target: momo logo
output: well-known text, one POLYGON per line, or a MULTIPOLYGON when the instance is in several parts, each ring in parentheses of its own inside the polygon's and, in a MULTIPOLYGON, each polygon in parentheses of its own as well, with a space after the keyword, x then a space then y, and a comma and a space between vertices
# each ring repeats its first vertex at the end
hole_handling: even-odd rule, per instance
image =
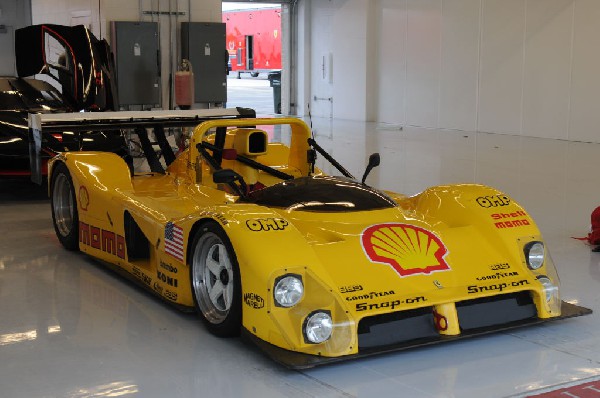
POLYGON ((448 254, 448 250, 440 239, 432 232, 417 226, 395 223, 374 225, 363 231, 361 243, 368 258, 374 262, 390 265, 401 277, 419 274, 429 274, 433 272, 451 270, 444 257, 448 254))

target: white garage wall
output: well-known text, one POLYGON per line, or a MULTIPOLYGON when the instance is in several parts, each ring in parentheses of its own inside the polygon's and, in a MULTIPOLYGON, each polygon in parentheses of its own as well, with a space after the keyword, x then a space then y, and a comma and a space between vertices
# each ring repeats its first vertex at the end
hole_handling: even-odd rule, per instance
POLYGON ((599 99, 600 87, 600 52, 597 47, 600 36, 600 5, 598 0, 579 0, 575 3, 572 66, 569 124, 570 138, 585 141, 600 142, 600 103, 599 99))
POLYGON ((480 66, 479 78, 478 119, 478 129, 482 131, 494 132, 521 133, 522 107, 523 66, 524 54, 523 47, 525 31, 526 2, 522 0, 488 0, 481 3, 483 7, 481 14, 480 54, 479 58, 480 66))
POLYGON ((327 84, 332 84, 334 118, 358 120, 375 120, 381 123, 402 124, 424 127, 493 132, 541 137, 600 142, 600 103, 597 99, 600 88, 600 51, 596 50, 600 34, 600 0, 311 0, 311 35, 313 45, 325 31, 333 57, 333 83, 321 83, 313 75, 311 88, 317 92, 327 84), (321 10, 331 16, 333 24, 317 24, 321 10), (367 56, 375 47, 374 57, 367 56), (375 35, 368 35, 374 26, 375 35))

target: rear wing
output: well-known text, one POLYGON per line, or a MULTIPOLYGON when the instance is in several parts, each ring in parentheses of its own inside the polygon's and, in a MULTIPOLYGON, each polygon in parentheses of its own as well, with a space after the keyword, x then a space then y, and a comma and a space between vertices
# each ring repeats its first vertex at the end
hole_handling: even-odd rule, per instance
POLYGON ((28 122, 29 128, 29 142, 31 177, 32 181, 38 184, 42 184, 42 152, 48 152, 48 149, 43 147, 43 137, 49 134, 69 132, 77 135, 91 131, 109 131, 133 129, 137 134, 151 170, 155 172, 164 171, 149 139, 148 130, 153 130, 154 136, 168 165, 175 159, 175 155, 167 141, 165 133, 165 128, 188 127, 193 127, 205 121, 211 120, 255 118, 256 114, 252 108, 228 108, 185 110, 135 111, 83 113, 29 114, 28 122))

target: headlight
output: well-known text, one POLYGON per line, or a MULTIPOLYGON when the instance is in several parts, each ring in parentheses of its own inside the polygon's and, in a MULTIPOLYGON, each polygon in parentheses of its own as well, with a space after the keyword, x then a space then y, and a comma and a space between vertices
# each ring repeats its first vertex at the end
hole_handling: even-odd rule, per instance
POLYGON ((326 341, 331 337, 333 325, 329 311, 315 311, 307 317, 304 323, 304 333, 306 342, 317 344, 326 341))
POLYGON ((539 268, 543 265, 545 252, 544 246, 543 242, 535 241, 527 244, 524 248, 524 252, 527 263, 530 269, 535 270, 539 268))
POLYGON ((276 280, 274 290, 274 297, 276 305, 283 307, 291 307, 297 304, 300 300, 302 298, 304 289, 301 277, 298 275, 289 274, 276 280))
POLYGON ((540 276, 537 278, 539 282, 541 282, 544 288, 545 296, 547 302, 550 302, 555 295, 557 296, 558 291, 558 287, 552 283, 552 282, 548 277, 544 276, 540 276))

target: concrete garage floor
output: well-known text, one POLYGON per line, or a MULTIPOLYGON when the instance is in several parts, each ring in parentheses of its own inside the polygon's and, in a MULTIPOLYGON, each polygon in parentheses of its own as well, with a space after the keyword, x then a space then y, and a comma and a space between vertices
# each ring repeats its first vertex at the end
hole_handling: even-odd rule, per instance
POLYGON ((53 233, 49 202, 44 191, 26 182, 0 181, 0 398, 72 397, 393 397, 502 397, 525 396, 545 389, 600 379, 600 253, 592 253, 587 245, 570 237, 587 235, 590 213, 600 202, 600 145, 533 138, 408 128, 402 131, 382 129, 373 124, 314 119, 317 140, 354 174, 361 175, 370 152, 381 152, 382 164, 368 179, 372 185, 413 195, 430 185, 461 182, 476 182, 497 186, 519 201, 540 225, 561 277, 563 299, 594 309, 592 315, 470 339, 300 371, 288 371, 238 339, 219 339, 209 334, 195 315, 180 313, 83 254, 64 251, 53 233))

